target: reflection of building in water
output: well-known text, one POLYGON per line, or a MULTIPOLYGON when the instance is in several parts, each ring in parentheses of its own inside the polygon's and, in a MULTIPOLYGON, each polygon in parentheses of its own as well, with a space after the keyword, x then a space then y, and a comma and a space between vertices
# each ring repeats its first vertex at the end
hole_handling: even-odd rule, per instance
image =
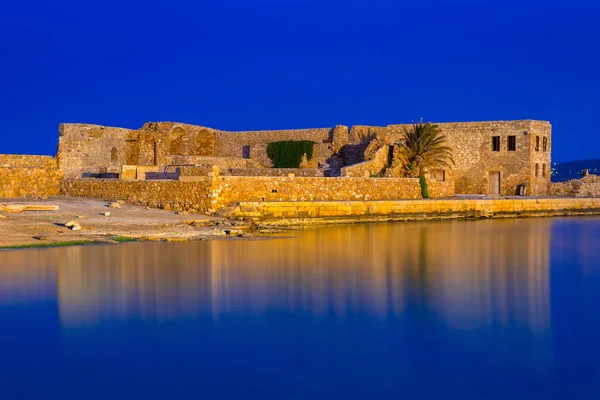
POLYGON ((0 257, 0 306, 13 305, 17 305, 21 306, 31 304, 46 302, 53 302, 56 296, 56 253, 51 250, 43 252, 35 250, 28 250, 24 251, 15 251, 1 252, 0 257))
POLYGON ((184 317, 198 314, 209 299, 207 287, 210 282, 210 254, 205 252, 210 248, 205 246, 200 248, 189 243, 184 252, 177 247, 159 243, 146 243, 127 246, 101 246, 68 248, 58 262, 58 296, 61 319, 64 325, 71 326, 86 325, 110 319, 163 319, 173 317, 184 317))
POLYGON ((58 266, 59 308, 64 326, 88 325, 110 319, 158 319, 183 318, 209 314, 216 318, 232 314, 262 314, 268 311, 298 312, 318 318, 325 315, 343 318, 349 314, 359 313, 380 318, 403 314, 410 307, 417 307, 453 327, 468 329, 492 325, 519 324, 538 332, 549 324, 549 267, 550 221, 542 219, 524 220, 367 225, 309 230, 299 233, 296 239, 260 241, 226 241, 171 243, 142 243, 123 246, 106 246, 65 249, 58 266))

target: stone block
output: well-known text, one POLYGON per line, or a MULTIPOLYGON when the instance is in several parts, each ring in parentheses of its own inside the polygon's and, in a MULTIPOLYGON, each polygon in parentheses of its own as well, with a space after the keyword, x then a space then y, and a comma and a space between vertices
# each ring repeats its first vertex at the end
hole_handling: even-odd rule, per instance
POLYGON ((121 168, 120 179, 123 180, 133 180, 137 179, 137 166, 127 165, 123 165, 121 168))
POLYGON ((148 172, 152 172, 156 173, 160 172, 160 167, 158 166, 137 166, 137 170, 136 177, 139 180, 146 180, 146 173, 148 172))

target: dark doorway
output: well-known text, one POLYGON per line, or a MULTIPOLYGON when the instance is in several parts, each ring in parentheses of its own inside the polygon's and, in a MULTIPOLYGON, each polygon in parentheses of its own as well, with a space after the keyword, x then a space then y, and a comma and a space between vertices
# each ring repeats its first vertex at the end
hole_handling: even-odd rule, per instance
POLYGON ((250 145, 245 145, 247 146, 243 146, 242 151, 242 156, 243 158, 248 159, 250 158, 250 145))

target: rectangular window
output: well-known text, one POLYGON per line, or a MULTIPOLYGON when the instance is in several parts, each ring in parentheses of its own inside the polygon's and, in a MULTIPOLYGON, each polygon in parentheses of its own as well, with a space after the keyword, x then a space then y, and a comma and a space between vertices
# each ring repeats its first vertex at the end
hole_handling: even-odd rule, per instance
POLYGON ((535 177, 538 177, 539 175, 539 164, 536 163, 535 166, 535 177))
POLYGON ((507 149, 509 151, 516 151, 516 136, 508 136, 507 149))
POLYGON ((434 178, 438 181, 445 181, 445 170, 437 169, 439 170, 434 170, 434 178))
POLYGON ((548 143, 548 139, 547 137, 543 137, 543 151, 545 152, 547 151, 548 143))
POLYGON ((542 164, 542 177, 544 177, 545 179, 546 175, 546 164, 542 164))
POLYGON ((500 151, 500 136, 493 136, 492 139, 492 151, 500 151))
POLYGON ((535 151, 539 151, 540 139, 540 137, 538 136, 536 136, 535 151))

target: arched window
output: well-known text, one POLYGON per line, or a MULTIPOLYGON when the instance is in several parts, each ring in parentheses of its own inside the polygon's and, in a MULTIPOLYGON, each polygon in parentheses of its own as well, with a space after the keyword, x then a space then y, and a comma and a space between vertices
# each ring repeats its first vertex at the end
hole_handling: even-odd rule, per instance
POLYGON ((213 133, 205 129, 201 129, 198 133, 195 134, 194 146, 194 150, 193 154, 200 156, 214 156, 215 142, 215 137, 213 133))
POLYGON ((111 150, 111 162, 117 162, 119 158, 118 155, 118 151, 116 147, 113 147, 111 150))
POLYGON ((170 155, 188 155, 188 140, 187 133, 184 128, 180 127, 175 127, 171 132, 169 136, 169 149, 170 155))

